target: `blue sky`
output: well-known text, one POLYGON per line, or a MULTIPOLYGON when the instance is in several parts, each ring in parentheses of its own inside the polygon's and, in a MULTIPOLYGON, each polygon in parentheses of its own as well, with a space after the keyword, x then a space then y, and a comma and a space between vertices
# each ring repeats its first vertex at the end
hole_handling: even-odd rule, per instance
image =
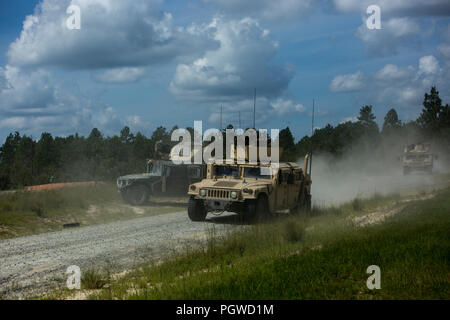
POLYGON ((433 85, 437 86, 444 103, 450 103, 450 85, 448 75, 450 64, 450 5, 447 0, 420 1, 416 0, 282 0, 278 1, 262 0, 199 0, 177 1, 147 0, 124 1, 118 0, 40 0, 0 1, 0 141, 14 130, 38 138, 43 130, 56 135, 87 134, 95 126, 108 135, 118 134, 124 125, 148 135, 158 126, 193 126, 194 120, 203 120, 205 128, 219 127, 219 109, 223 106, 223 125, 230 123, 237 127, 240 111, 242 127, 252 126, 253 88, 257 90, 257 127, 271 129, 289 126, 297 139, 310 133, 312 99, 316 100, 316 126, 322 127, 329 123, 336 125, 344 121, 354 121, 362 105, 372 104, 380 126, 389 108, 395 108, 403 121, 414 120, 420 112, 424 93, 433 85), (373 3, 381 8, 381 30, 368 30, 366 8, 373 3), (70 5, 78 5, 81 11, 81 30, 68 30, 64 23, 70 15, 65 12, 70 5))

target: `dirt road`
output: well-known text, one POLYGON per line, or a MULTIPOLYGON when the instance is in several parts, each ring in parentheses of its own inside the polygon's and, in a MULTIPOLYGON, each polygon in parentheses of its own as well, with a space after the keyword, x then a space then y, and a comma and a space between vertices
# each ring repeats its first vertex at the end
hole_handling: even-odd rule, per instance
POLYGON ((0 241, 0 298, 23 298, 47 292, 51 289, 65 284, 66 279, 65 270, 72 265, 80 266, 82 272, 88 268, 108 266, 116 272, 130 268, 142 262, 157 261, 163 257, 175 252, 186 250, 186 247, 205 243, 211 236, 213 229, 216 237, 221 235, 231 228, 239 225, 234 215, 225 214, 219 217, 209 217, 205 223, 194 223, 189 220, 185 211, 161 215, 61 231, 0 241))

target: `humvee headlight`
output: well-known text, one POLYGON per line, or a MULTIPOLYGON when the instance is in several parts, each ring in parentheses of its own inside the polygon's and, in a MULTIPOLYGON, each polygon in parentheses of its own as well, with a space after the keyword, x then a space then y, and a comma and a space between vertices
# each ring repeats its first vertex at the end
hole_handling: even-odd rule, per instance
POLYGON ((237 192, 233 191, 231 193, 231 198, 236 199, 237 197, 237 192))
POLYGON ((199 193, 201 197, 202 195, 202 197, 206 196, 206 190, 205 189, 201 189, 199 193))

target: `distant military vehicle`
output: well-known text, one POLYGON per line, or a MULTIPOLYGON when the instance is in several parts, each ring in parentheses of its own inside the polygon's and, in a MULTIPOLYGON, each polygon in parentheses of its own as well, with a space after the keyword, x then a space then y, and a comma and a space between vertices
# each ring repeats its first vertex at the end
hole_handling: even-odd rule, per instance
POLYGON ((193 221, 204 221, 209 211, 218 213, 227 211, 245 215, 255 218, 265 217, 274 212, 288 209, 292 212, 297 212, 303 209, 311 210, 311 197, 310 190, 312 182, 308 173, 308 156, 306 156, 303 170, 298 164, 289 162, 280 163, 279 168, 274 170, 270 165, 254 164, 233 165, 223 164, 208 164, 206 178, 201 181, 190 185, 188 193, 190 197, 188 209, 189 218, 193 221))
POLYGON ((402 159, 403 167, 403 174, 406 175, 414 171, 422 171, 431 174, 433 169, 433 155, 430 150, 430 143, 419 143, 405 146, 403 155, 402 159))
POLYGON ((122 176, 117 179, 118 190, 125 202, 134 205, 142 205, 146 203, 151 195, 156 196, 162 196, 185 195, 189 185, 195 182, 201 181, 205 177, 206 165, 186 164, 175 165, 169 158, 170 146, 162 144, 160 140, 155 147, 156 157, 160 159, 148 160, 147 169, 146 173, 122 176))

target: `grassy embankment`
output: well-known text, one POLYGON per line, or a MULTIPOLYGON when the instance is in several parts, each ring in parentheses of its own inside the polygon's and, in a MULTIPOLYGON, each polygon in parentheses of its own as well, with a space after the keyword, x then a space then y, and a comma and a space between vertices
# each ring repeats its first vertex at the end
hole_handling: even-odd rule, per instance
POLYGON ((180 210, 187 202, 187 198, 175 198, 167 199, 159 198, 153 199, 149 206, 135 207, 124 204, 114 184, 104 184, 99 185, 70 187, 54 190, 34 192, 22 191, 0 195, 0 239, 10 238, 53 231, 62 230, 64 224, 78 222, 83 226, 154 215, 180 210))
MULTIPOLYGON (((281 218, 231 233, 222 241, 216 241, 212 236, 203 250, 192 250, 157 265, 142 266, 115 280, 110 277, 102 277, 102 272, 89 271, 83 279, 83 289, 99 289, 86 291, 94 299, 304 299, 450 299, 450 188, 438 191, 433 198, 424 194, 407 199, 398 195, 384 197, 378 196, 365 200, 356 200, 338 207, 314 210, 315 217, 308 218, 301 216, 281 218), (365 284, 369 275, 365 272, 369 265, 378 265, 381 269, 381 290, 369 290, 365 284), (383 223, 373 223, 363 226, 357 225, 355 218, 365 216, 373 212, 392 213, 383 223)), ((69 292, 63 290, 50 298, 70 296, 69 292)), ((363 220, 358 221, 374 221, 378 219, 363 220)))

